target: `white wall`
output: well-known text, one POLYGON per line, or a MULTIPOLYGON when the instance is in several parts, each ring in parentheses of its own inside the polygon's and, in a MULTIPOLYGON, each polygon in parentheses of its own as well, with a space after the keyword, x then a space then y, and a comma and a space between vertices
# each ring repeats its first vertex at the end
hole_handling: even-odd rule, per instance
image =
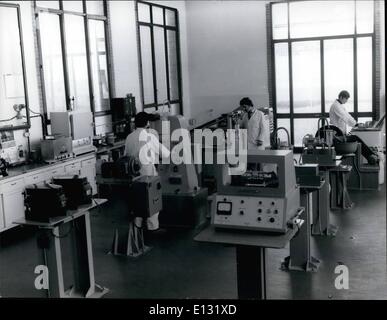
MULTIPOLYGON (((10 3, 19 4, 20 8, 22 24, 24 51, 24 55, 26 71, 27 85, 29 104, 30 109, 36 112, 41 112, 41 109, 39 97, 40 93, 38 84, 36 60, 33 27, 32 20, 33 14, 31 5, 31 1, 4 1, 10 3)), ((41 127, 39 118, 33 118, 31 121, 30 137, 33 148, 38 144, 42 136, 41 127)), ((18 144, 22 144, 26 149, 27 143, 27 139, 23 137, 23 130, 15 131, 15 138, 18 144)))
POLYGON ((265 1, 187 1, 187 20, 190 88, 191 100, 191 117, 196 119, 197 126, 204 123, 225 112, 230 111, 239 106, 240 99, 245 96, 249 96, 257 106, 268 106, 269 100, 267 71, 266 26, 265 1))

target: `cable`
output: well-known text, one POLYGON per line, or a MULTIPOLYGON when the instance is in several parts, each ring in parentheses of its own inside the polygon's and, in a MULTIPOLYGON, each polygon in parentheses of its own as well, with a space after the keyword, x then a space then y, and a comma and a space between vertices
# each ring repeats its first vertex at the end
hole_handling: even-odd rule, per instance
POLYGON ((0 120, 0 122, 7 122, 12 120, 18 117, 16 116, 13 117, 8 119, 6 119, 0 120))

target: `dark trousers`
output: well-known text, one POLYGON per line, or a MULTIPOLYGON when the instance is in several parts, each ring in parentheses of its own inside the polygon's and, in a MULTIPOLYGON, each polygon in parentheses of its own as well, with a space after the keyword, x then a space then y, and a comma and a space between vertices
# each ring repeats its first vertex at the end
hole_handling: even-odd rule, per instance
POLYGON ((335 136, 335 140, 339 142, 357 142, 361 144, 361 153, 367 160, 373 155, 378 155, 366 144, 365 144, 363 140, 357 136, 355 135, 345 135, 345 141, 343 136, 335 136))

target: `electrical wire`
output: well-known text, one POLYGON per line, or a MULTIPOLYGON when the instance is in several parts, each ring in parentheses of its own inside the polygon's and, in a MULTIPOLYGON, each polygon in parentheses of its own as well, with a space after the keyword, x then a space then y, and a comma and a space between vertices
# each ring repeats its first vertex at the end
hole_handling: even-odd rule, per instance
POLYGON ((0 120, 0 122, 7 122, 12 120, 16 118, 17 118, 16 114, 14 117, 8 119, 4 119, 0 120))

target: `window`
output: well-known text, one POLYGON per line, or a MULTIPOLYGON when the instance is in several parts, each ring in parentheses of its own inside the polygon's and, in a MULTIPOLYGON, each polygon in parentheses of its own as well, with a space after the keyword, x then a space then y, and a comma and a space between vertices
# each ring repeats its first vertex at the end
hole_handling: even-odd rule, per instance
POLYGON ((290 129, 292 142, 296 146, 301 146, 303 136, 308 133, 314 134, 317 129, 317 121, 320 116, 329 116, 329 108, 341 90, 346 90, 350 92, 351 97, 346 106, 347 110, 357 119, 369 119, 375 115, 375 97, 374 44, 375 40, 374 19, 374 0, 354 1, 342 0, 340 1, 302 1, 271 3, 271 23, 273 71, 273 95, 272 99, 276 117, 277 127, 282 125, 290 129))
POLYGON ((144 108, 157 108, 165 105, 169 102, 174 112, 181 113, 182 108, 181 87, 180 55, 179 46, 178 12, 176 9, 150 3, 137 1, 137 12, 141 66, 141 78, 142 96, 144 108))
POLYGON ((107 21, 105 1, 35 1, 38 41, 40 55, 44 113, 47 120, 50 112, 71 110, 80 111, 92 111, 95 116, 103 116, 110 112, 110 89, 108 55, 106 36, 107 21))

